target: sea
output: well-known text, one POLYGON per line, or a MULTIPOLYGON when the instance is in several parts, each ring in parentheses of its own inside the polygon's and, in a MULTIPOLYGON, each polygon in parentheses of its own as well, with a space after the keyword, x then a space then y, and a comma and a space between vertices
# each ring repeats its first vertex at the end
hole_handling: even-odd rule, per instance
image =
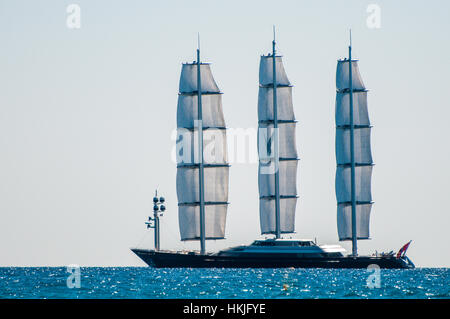
POLYGON ((159 269, 147 267, 72 267, 0 267, 0 298, 25 299, 52 299, 56 298, 71 299, 105 299, 115 298, 138 299, 146 298, 155 299, 167 298, 174 299, 219 299, 226 298, 251 299, 286 298, 299 299, 308 298, 345 299, 349 298, 378 299, 383 298, 403 299, 408 298, 431 299, 450 299, 450 268, 420 268, 404 270, 366 269, 159 269))

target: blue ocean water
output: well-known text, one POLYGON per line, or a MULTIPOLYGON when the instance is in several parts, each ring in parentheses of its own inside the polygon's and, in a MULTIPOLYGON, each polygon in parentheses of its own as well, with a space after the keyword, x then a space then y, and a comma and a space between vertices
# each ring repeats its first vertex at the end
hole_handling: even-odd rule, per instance
POLYGON ((32 267, 28 268, 18 267, 2 267, 0 271, 0 298, 371 298, 450 298, 450 268, 424 268, 408 270, 380 270, 379 288, 368 288, 367 278, 373 273, 366 270, 346 269, 174 269, 158 269, 147 267, 120 267, 114 268, 80 267, 80 288, 68 288, 67 281, 70 274, 65 267, 32 267))

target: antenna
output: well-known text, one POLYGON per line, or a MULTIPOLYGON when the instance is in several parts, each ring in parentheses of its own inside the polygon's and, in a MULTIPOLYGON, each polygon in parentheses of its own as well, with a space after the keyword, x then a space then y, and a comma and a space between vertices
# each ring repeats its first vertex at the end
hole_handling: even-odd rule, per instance
POLYGON ((350 48, 352 45, 352 36, 351 27, 349 30, 349 36, 350 44, 350 48))
POLYGON ((273 42, 275 42, 276 38, 276 32, 275 25, 273 25, 273 42))
POLYGON ((198 45, 197 49, 200 50, 200 35, 198 31, 198 45))

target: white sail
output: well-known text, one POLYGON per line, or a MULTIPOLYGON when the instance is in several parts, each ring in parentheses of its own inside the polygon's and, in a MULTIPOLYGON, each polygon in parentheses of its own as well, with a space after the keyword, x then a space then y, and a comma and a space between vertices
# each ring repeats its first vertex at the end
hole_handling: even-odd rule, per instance
MULTIPOLYGON (((355 166, 355 186, 356 202, 359 203, 361 202, 366 203, 372 201, 371 190, 371 184, 372 166, 355 166)), ((336 195, 338 203, 351 203, 351 166, 338 166, 337 168, 335 185, 336 191, 336 195)))
MULTIPOLYGON (((203 130, 203 164, 227 164, 227 150, 226 129, 209 128, 203 130)), ((198 130, 194 130, 183 128, 177 128, 177 140, 176 157, 178 165, 187 165, 198 164, 200 161, 199 157, 198 130)))
MULTIPOLYGON (((349 89, 349 60, 339 60, 338 62, 336 76, 336 86, 338 91, 349 89)), ((352 86, 354 91, 365 90, 365 87, 360 74, 357 60, 352 60, 352 86)))
MULTIPOLYGON (((296 181, 298 161, 296 160, 291 160, 287 161, 280 161, 279 166, 279 189, 281 197, 296 197, 297 191, 296 181)), ((260 197, 275 197, 275 182, 272 174, 265 174, 260 171, 267 165, 260 165, 259 170, 260 170, 258 183, 259 185, 259 191, 260 197)))
POLYGON ((265 161, 265 160, 274 156, 274 151, 275 141, 278 133, 279 156, 280 160, 291 159, 297 159, 296 138, 296 123, 278 123, 278 130, 274 131, 274 124, 259 123, 258 136, 258 150, 260 159, 265 161))
MULTIPOLYGON (((352 71, 353 109, 353 147, 355 192, 356 234, 357 239, 369 239, 369 226, 372 197, 371 192, 371 180, 373 163, 370 142, 370 135, 371 131, 367 105, 367 92, 363 83, 356 60, 352 60, 352 71)), ((351 138, 351 124, 349 60, 340 60, 337 65, 336 80, 337 93, 336 98, 336 159, 337 165, 335 187, 338 205, 337 214, 338 235, 340 240, 352 240, 352 162, 351 153, 352 149, 351 138)))
MULTIPOLYGON (((181 93, 190 93, 197 92, 197 63, 191 64, 183 64, 180 78, 179 91, 181 93)), ((209 64, 201 63, 200 72, 201 70, 201 81, 202 87, 201 92, 206 93, 219 93, 220 91, 213 77, 209 64)))
POLYGON ((225 124, 222 107, 221 93, 212 75, 209 64, 201 64, 201 94, 202 110, 200 123, 198 111, 197 64, 183 64, 180 79, 177 113, 177 141, 176 156, 178 165, 177 172, 177 187, 179 227, 182 240, 200 240, 200 188, 199 165, 201 161, 199 151, 199 126, 202 126, 203 165, 205 228, 205 239, 224 239, 228 196, 229 165, 227 163, 227 152, 225 124))
MULTIPOLYGON (((353 119, 354 125, 359 126, 369 126, 370 124, 368 112, 367 101, 367 91, 363 91, 359 92, 353 92, 353 119)), ((336 126, 346 126, 350 125, 350 108, 349 93, 342 93, 338 92, 336 95, 336 126)))
MULTIPOLYGON (((351 204, 339 204, 337 214, 338 236, 341 241, 346 240, 352 240, 352 209, 351 204)), ((369 229, 370 215, 372 204, 360 204, 356 206, 356 221, 357 239, 369 239, 369 229)))
POLYGON ((260 84, 258 99, 258 118, 259 122, 258 139, 259 171, 260 221, 262 234, 276 234, 276 198, 275 173, 278 172, 278 191, 280 199, 280 233, 290 233, 295 231, 295 211, 297 199, 297 154, 295 132, 296 126, 292 98, 292 88, 285 72, 281 57, 276 57, 276 67, 277 121, 278 129, 274 130, 274 117, 273 56, 261 56, 259 76, 260 84), (276 141, 278 145, 278 158, 276 158, 275 147, 276 141))
MULTIPOLYGON (((296 196, 291 198, 280 198, 280 227, 282 233, 293 233, 295 230, 295 212, 297 200, 296 196)), ((274 234, 276 231, 275 208, 275 199, 270 199, 260 198, 260 225, 262 234, 274 234)))
MULTIPOLYGON (((361 164, 372 164, 372 159, 370 141, 370 135, 371 127, 362 127, 360 128, 354 129, 354 154, 355 162, 361 164)), ((351 163, 350 144, 350 129, 336 129, 336 157, 338 165, 351 163)))
MULTIPOLYGON (((267 86, 273 84, 273 56, 267 55, 269 56, 261 56, 259 72, 259 83, 263 86, 267 86)), ((276 74, 277 84, 281 86, 289 86, 290 84, 289 80, 287 76, 283 65, 281 56, 276 56, 276 74)))
MULTIPOLYGON (((180 205, 178 211, 181 240, 200 240, 200 205, 180 205)), ((227 205, 216 204, 214 205, 205 205, 205 235, 206 239, 223 239, 225 235, 225 229, 227 209, 227 205)))
MULTIPOLYGON (((223 128, 225 127, 225 122, 222 107, 222 94, 202 94, 202 120, 204 128, 216 127, 223 128)), ((177 126, 179 127, 192 129, 195 125, 195 122, 198 118, 198 95, 179 95, 177 111, 177 126)))
MULTIPOLYGON (((228 191, 229 167, 224 167, 204 166, 204 180, 205 190, 204 188, 205 203, 226 203, 228 200, 228 191)), ((199 203, 199 171, 198 167, 179 167, 177 171, 177 178, 176 180, 178 199, 179 204, 186 204, 199 203)))
MULTIPOLYGON (((291 121, 295 120, 292 98, 292 87, 281 87, 277 88, 277 105, 278 121, 291 121)), ((273 120, 274 116, 273 111, 273 87, 259 87, 258 104, 258 117, 259 121, 266 121, 273 120)))

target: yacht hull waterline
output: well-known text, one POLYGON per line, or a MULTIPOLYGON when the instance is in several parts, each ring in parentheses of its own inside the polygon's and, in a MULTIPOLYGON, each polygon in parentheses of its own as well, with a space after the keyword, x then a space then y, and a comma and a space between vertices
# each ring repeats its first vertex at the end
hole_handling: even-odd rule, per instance
POLYGON ((182 253, 169 251, 159 251, 143 249, 132 249, 133 252, 145 262, 148 266, 158 268, 366 268, 370 265, 376 265, 383 269, 403 269, 414 268, 414 266, 407 257, 399 258, 392 256, 385 257, 365 256, 351 257, 353 256, 331 257, 304 257, 272 255, 268 254, 264 256, 222 256, 220 254, 207 254, 203 255, 193 252, 182 253))

